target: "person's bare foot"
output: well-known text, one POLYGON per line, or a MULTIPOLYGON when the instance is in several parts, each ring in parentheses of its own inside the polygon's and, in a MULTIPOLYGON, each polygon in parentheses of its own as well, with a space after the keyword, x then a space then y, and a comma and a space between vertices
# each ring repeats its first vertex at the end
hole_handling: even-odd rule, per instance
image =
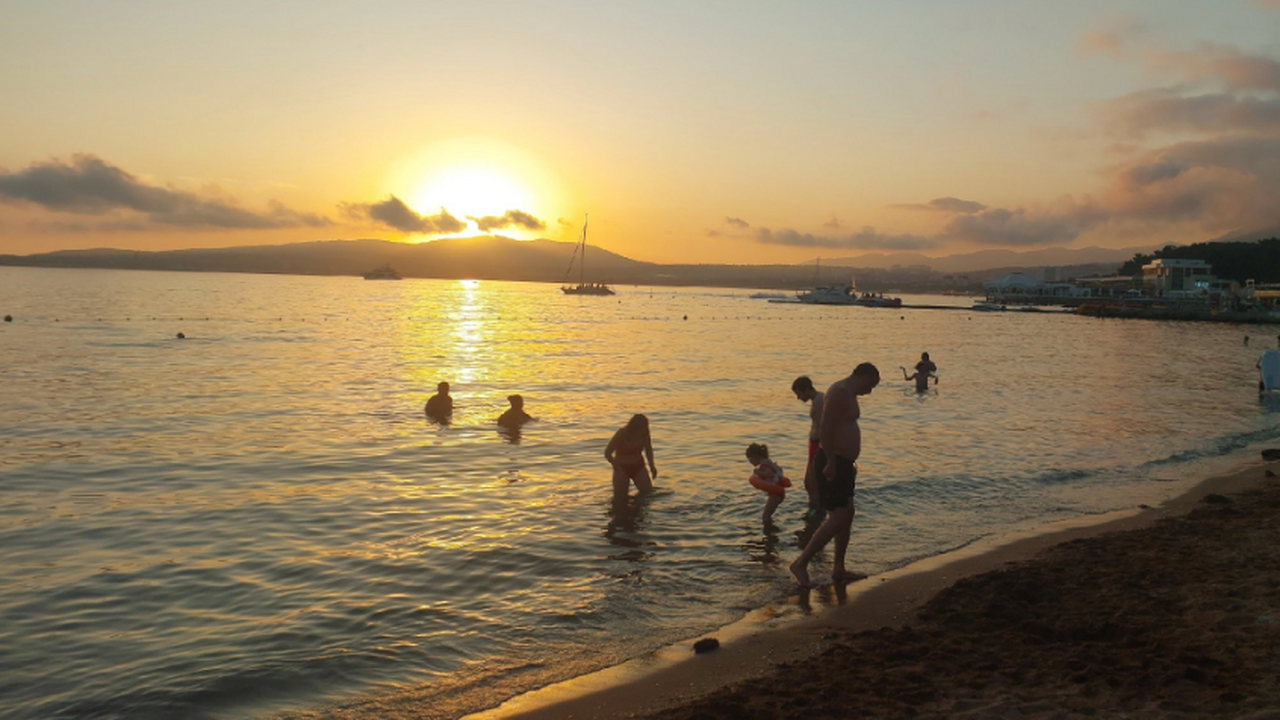
POLYGON ((832 579, 834 583, 848 583, 864 579, 868 576, 863 573, 845 570, 832 573, 832 579))
POLYGON ((811 582, 805 566, 797 562, 790 565, 790 571, 797 581, 800 588, 806 590, 811 589, 811 582))

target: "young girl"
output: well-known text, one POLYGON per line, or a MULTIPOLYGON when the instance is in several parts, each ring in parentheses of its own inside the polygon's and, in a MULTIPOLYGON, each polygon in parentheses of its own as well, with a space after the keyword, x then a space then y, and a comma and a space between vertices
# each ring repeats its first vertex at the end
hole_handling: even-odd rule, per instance
POLYGON ((763 513, 763 521, 766 526, 770 524, 773 513, 785 497, 785 488, 791 485, 790 480, 785 477, 780 466, 770 460, 767 446, 760 443, 751 443, 744 453, 755 469, 749 481, 755 487, 766 492, 768 496, 763 513))

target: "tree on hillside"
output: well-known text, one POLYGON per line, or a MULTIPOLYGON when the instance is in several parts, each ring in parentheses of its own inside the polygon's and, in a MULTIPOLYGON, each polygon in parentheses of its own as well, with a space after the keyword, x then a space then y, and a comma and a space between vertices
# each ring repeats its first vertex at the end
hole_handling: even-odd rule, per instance
POLYGON ((1141 273, 1141 267, 1156 258, 1177 259, 1200 259, 1211 265, 1214 276, 1242 283, 1246 280, 1253 279, 1260 283, 1280 283, 1280 237, 1252 242, 1205 242, 1182 246, 1167 246, 1150 255, 1138 253, 1117 271, 1122 275, 1136 275, 1141 273))

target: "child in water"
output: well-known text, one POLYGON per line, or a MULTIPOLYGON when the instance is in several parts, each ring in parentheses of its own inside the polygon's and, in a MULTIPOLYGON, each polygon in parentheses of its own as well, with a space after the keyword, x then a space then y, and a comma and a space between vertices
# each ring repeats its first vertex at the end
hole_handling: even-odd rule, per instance
POLYGON ((766 492, 768 496, 763 513, 763 521, 766 526, 770 525, 773 513, 785 497, 785 488, 790 486, 790 481, 784 476, 782 468, 770 459, 767 445, 760 443, 753 443, 748 446, 745 453, 747 458, 755 468, 750 480, 753 486, 766 492))

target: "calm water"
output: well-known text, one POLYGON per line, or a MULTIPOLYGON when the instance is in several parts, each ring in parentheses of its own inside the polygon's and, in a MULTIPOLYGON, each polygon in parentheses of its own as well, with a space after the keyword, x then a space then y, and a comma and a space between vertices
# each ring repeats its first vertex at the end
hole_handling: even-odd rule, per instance
POLYGON ((828 308, 770 304, 728 290, 624 288, 616 298, 571 298, 550 285, 0 268, 0 314, 14 314, 0 338, 0 714, 20 718, 208 718, 393 714, 407 707, 427 717, 456 717, 537 685, 619 661, 735 620, 752 607, 784 601, 791 588, 785 565, 797 552, 804 500, 794 492, 779 511, 776 537, 761 532, 762 494, 747 486, 746 443, 762 440, 794 478, 803 473, 808 411, 788 391, 794 376, 808 372, 824 387, 865 359, 880 365, 885 381, 863 404, 864 444, 852 561, 872 573, 1019 527, 1158 501, 1280 436, 1280 409, 1259 403, 1253 366, 1268 331, 1211 325, 1095 320, 1063 315, 828 308), (633 411, 650 415, 660 476, 656 497, 614 512, 603 445, 633 411), (941 367, 938 391, 918 399, 899 378, 925 349, 941 367), (442 378, 454 386, 456 421, 445 429, 424 422, 421 405, 442 378), (537 420, 516 439, 497 432, 491 422, 518 391, 537 420))

